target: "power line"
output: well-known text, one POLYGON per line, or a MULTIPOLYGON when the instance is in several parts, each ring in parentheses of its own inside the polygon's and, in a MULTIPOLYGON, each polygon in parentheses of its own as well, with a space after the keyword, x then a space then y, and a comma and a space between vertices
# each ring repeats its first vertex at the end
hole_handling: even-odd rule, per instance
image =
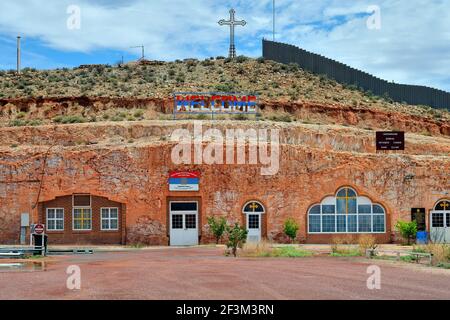
POLYGON ((129 48, 141 48, 142 52, 142 55, 141 60, 144 60, 145 56, 145 46, 143 45, 139 46, 134 46, 129 48))

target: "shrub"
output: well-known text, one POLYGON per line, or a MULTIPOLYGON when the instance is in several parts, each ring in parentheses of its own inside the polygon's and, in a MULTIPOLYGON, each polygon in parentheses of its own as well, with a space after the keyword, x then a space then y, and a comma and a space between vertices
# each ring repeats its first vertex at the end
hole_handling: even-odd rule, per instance
POLYGON ((232 251, 233 256, 236 257, 237 255, 237 248, 242 248, 246 241, 248 232, 245 228, 240 226, 239 223, 235 223, 235 225, 233 226, 227 226, 227 232, 228 238, 227 247, 231 249, 232 251))
POLYGON ((358 241, 359 249, 361 254, 365 254, 365 253, 367 249, 374 250, 377 248, 376 239, 373 235, 361 235, 358 241))
POLYGON ((298 230, 299 230, 299 226, 297 222, 292 218, 290 216, 284 223, 284 232, 290 239, 292 243, 295 239, 296 239, 298 230))
POLYGON ((395 227, 397 231, 399 231, 402 237, 407 240, 407 245, 411 245, 411 239, 412 239, 416 236, 417 230, 417 222, 415 221, 408 222, 404 221, 398 221, 395 227))
POLYGON ((235 59, 237 63, 242 63, 248 60, 249 58, 242 55, 239 56, 235 58, 235 59))
POLYGON ((216 242, 218 245, 220 241, 224 234, 226 230, 226 219, 223 217, 217 217, 219 218, 212 217, 208 217, 207 220, 209 226, 211 231, 215 238, 216 242))
POLYGON ((265 63, 265 58, 263 57, 259 57, 258 59, 257 57, 257 62, 260 63, 265 63))
POLYGON ((54 122, 57 123, 64 124, 83 123, 87 121, 82 117, 77 115, 68 115, 66 116, 58 116, 53 119, 54 122))

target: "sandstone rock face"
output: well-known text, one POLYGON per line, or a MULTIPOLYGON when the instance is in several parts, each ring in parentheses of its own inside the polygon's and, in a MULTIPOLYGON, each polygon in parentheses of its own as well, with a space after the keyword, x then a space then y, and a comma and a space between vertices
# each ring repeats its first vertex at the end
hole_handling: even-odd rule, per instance
POLYGON ((334 195, 337 189, 343 186, 351 186, 361 195, 383 205, 387 212, 387 234, 378 236, 380 241, 390 242, 396 220, 410 220, 410 208, 423 207, 429 210, 440 199, 449 197, 450 185, 449 137, 407 136, 407 150, 403 153, 374 153, 374 132, 334 126, 233 122, 220 124, 205 122, 209 126, 222 130, 229 127, 247 127, 264 126, 281 129, 280 169, 277 175, 263 177, 260 173, 261 165, 214 164, 175 165, 170 158, 174 143, 167 138, 174 128, 193 128, 190 122, 148 122, 150 123, 52 126, 0 129, 2 139, 0 149, 0 243, 17 243, 19 239, 21 213, 30 212, 34 222, 38 222, 38 204, 62 196, 80 193, 88 193, 109 199, 126 205, 126 238, 128 243, 168 244, 167 198, 171 197, 198 198, 201 202, 201 242, 210 242, 212 238, 206 226, 206 216, 223 215, 231 222, 245 223, 241 208, 250 200, 260 201, 265 207, 265 235, 270 239, 283 242, 283 223, 287 217, 294 217, 300 224, 299 241, 322 242, 330 241, 331 237, 313 237, 307 233, 307 212, 310 206, 321 201, 325 196, 334 195), (168 173, 175 170, 201 171, 200 190, 196 192, 170 192, 168 186, 168 173), (73 144, 74 139, 96 143, 73 144))

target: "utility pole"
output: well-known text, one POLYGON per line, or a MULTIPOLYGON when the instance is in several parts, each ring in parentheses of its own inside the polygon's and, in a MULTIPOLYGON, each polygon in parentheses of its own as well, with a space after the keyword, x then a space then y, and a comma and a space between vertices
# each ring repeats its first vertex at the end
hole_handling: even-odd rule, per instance
POLYGON ((275 43, 275 30, 276 30, 275 28, 276 24, 275 19, 276 17, 275 0, 273 0, 273 40, 275 43))
POLYGON ((21 37, 19 36, 17 36, 17 74, 20 74, 21 70, 21 52, 20 43, 21 37))
POLYGON ((145 46, 143 45, 139 46, 137 46, 131 47, 129 48, 141 48, 142 51, 142 55, 141 60, 144 60, 145 56, 145 46))

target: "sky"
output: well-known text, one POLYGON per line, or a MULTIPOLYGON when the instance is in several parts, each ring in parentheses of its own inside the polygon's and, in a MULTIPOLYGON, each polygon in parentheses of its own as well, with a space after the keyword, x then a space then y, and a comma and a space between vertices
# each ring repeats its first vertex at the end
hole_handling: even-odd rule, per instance
MULTIPOLYGON (((114 64, 123 58, 126 62, 140 57, 141 50, 132 46, 144 45, 146 58, 169 61, 187 58, 203 58, 228 55, 229 28, 218 24, 219 19, 228 19, 230 7, 236 9, 236 20, 246 19, 247 26, 236 26, 236 40, 237 54, 255 57, 262 56, 262 38, 272 39, 272 0, 40 0, 0 0, 0 69, 14 69, 16 62, 16 37, 19 33, 22 38, 22 66, 43 69, 77 66, 81 64, 100 63, 114 64)), ((323 55, 387 80, 399 83, 426 85, 450 92, 450 0, 276 0, 276 41, 297 45, 306 50, 323 55)))

